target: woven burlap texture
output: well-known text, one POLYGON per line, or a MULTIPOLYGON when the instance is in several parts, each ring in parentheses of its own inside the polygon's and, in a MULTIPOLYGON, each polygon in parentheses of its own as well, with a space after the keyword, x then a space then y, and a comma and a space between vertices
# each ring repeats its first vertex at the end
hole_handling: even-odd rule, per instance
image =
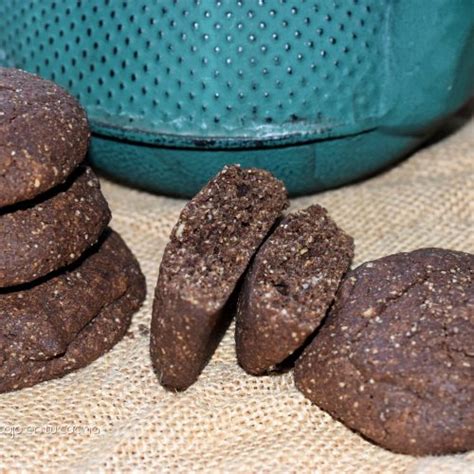
MULTIPOLYGON (((393 454, 362 439, 306 400, 294 387, 291 373, 266 377, 249 377, 236 364, 232 326, 197 384, 182 394, 169 393, 159 386, 151 368, 148 350, 152 297, 162 251, 184 201, 144 193, 103 180, 103 188, 113 211, 113 227, 120 232, 138 257, 148 281, 148 297, 142 309, 134 318, 129 334, 108 354, 87 368, 61 379, 0 396, 0 470, 72 471, 102 470, 172 472, 385 472, 453 473, 474 472, 474 452, 455 456, 418 458, 393 454)), ((292 209, 300 208, 316 202, 326 207, 341 226, 354 236, 356 244, 355 264, 391 253, 429 246, 439 246, 473 252, 474 248, 474 120, 449 136, 422 149, 393 169, 363 182, 317 195, 292 200, 292 209)))

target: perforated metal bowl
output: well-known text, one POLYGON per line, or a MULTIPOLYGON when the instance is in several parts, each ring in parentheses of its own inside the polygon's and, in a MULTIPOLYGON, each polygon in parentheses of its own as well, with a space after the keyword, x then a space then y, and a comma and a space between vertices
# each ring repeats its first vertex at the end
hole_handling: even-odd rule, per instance
POLYGON ((474 70, 468 47, 473 35, 472 0, 460 1, 434 0, 427 10, 425 0, 243 0, 79 1, 3 0, 0 4, 0 60, 3 64, 21 67, 51 79, 71 90, 87 109, 95 136, 90 153, 93 162, 116 176, 159 191, 191 195, 224 163, 232 162, 267 167, 285 180, 293 193, 308 192, 339 184, 381 168, 417 144, 434 124, 461 104, 473 92, 468 77, 474 70))

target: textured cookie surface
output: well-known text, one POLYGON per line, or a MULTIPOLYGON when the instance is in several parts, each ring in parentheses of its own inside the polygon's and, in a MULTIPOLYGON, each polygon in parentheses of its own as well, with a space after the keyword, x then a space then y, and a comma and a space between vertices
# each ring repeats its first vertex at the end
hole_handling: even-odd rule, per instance
POLYGON ((108 230, 102 241, 73 266, 39 282, 23 286, 13 290, 0 290, 0 392, 8 391, 33 385, 46 380, 62 376, 71 371, 85 366, 107 351, 121 339, 128 327, 133 312, 138 309, 145 296, 144 278, 136 260, 118 234, 108 230))
POLYGON ((62 182, 85 157, 89 139, 89 129, 85 113, 74 98, 54 83, 17 69, 0 68, 0 207, 31 199, 43 192, 62 182))
POLYGON ((474 449, 474 255, 441 249, 423 249, 413 252, 394 255, 364 264, 347 275, 337 294, 336 301, 325 324, 297 363, 295 373, 296 384, 305 396, 345 424, 381 446, 396 452, 418 455, 452 453, 474 449))
POLYGON ((286 191, 283 184, 266 171, 255 169, 242 169, 236 166, 227 167, 212 180, 185 206, 174 229, 163 256, 156 290, 151 331, 151 354, 153 363, 162 384, 170 388, 184 390, 195 381, 217 345, 226 317, 226 305, 254 253, 288 203, 286 191))
POLYGON ((258 252, 246 277, 239 298, 236 325, 236 343, 238 360, 242 367, 251 374, 263 374, 282 362, 303 344, 320 324, 333 300, 341 279, 349 268, 353 255, 353 239, 340 230, 324 209, 316 204, 308 208, 288 215, 265 242, 258 252))
POLYGON ((81 168, 63 185, 42 196, 40 200, 30 201, 0 210, 0 287, 5 287, 30 282, 78 259, 84 251, 96 242, 110 220, 110 210, 101 192, 99 182, 90 168, 81 168))

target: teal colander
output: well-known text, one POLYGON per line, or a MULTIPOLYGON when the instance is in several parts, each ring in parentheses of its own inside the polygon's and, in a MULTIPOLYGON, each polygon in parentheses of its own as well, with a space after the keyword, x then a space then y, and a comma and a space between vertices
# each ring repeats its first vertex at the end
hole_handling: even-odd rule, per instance
POLYGON ((55 0, 0 0, 0 63, 20 67, 52 79, 72 91, 87 109, 94 132, 89 159, 98 167, 123 180, 160 192, 190 196, 226 162, 267 168, 285 181, 291 193, 309 193, 365 176, 393 162, 418 145, 425 137, 474 92, 474 0, 133 0, 55 0))

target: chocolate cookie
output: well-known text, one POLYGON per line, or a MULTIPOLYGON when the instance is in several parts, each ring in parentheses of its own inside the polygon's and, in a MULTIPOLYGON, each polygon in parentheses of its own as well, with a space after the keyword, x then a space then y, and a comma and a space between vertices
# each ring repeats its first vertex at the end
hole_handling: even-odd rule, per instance
POLYGON ((315 330, 320 324, 333 300, 341 279, 348 269, 353 257, 353 239, 338 228, 325 209, 315 204, 306 209, 288 215, 266 241, 258 252, 246 277, 239 298, 236 323, 236 349, 239 362, 246 371, 254 375, 262 374, 274 368, 297 350, 315 330))
POLYGON ((454 453, 474 449, 474 255, 441 249, 424 249, 390 256, 364 264, 347 275, 338 292, 335 304, 322 328, 296 365, 295 378, 297 386, 305 396, 345 424, 381 446, 399 453, 418 455, 454 453))
POLYGON ((162 259, 155 297, 151 330, 151 357, 161 383, 171 389, 184 390, 196 380, 218 344, 226 319, 226 305, 254 253, 288 203, 286 191, 283 184, 266 171, 255 169, 242 169, 236 166, 227 167, 212 180, 185 206, 172 233, 162 259))
POLYGON ((0 68, 0 207, 31 199, 62 182, 84 158, 87 150, 89 138, 89 129, 85 113, 76 100, 60 87, 51 82, 17 69, 0 68))
POLYGON ((10 290, 0 290, 0 317, 2 321, 0 328, 0 393, 33 385, 46 380, 59 377, 90 363, 113 347, 122 337, 128 328, 132 314, 139 308, 145 296, 145 281, 136 260, 119 235, 112 231, 106 233, 102 241, 72 267, 37 282, 10 290))
POLYGON ((4 287, 29 282, 76 260, 85 250, 96 242, 110 220, 110 210, 100 190, 99 182, 90 168, 81 168, 63 185, 41 196, 41 200, 30 201, 0 210, 0 287, 4 287))

